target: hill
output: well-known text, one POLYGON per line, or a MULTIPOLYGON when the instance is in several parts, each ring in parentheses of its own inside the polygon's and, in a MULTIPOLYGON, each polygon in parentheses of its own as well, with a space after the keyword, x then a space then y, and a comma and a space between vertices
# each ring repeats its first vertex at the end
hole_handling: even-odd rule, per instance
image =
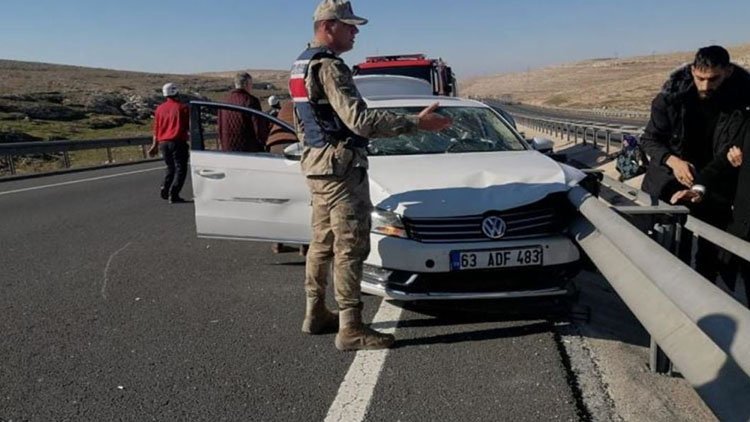
POLYGON ((214 78, 221 78, 231 80, 237 72, 245 71, 251 74, 255 82, 261 81, 266 83, 270 83, 281 89, 286 89, 288 80, 290 74, 289 70, 259 70, 247 69, 247 70, 201 73, 197 75, 214 78))
MULTIPOLYGON (((48 139, 77 139, 148 134, 150 127, 150 119, 156 105, 162 102, 161 87, 165 82, 176 82, 179 86, 186 99, 220 99, 231 89, 233 72, 197 75, 160 74, 8 60, 0 60, 0 142, 48 139)), ((256 94, 262 101, 270 95, 286 93, 286 71, 250 71, 255 77, 256 94)))
MULTIPOLYGON (((653 97, 671 72, 680 65, 692 60, 695 52, 682 52, 669 54, 624 58, 609 58, 595 59, 549 67, 529 71, 495 75, 463 81, 460 92, 464 95, 494 97, 509 101, 520 102, 543 106, 590 109, 606 108, 624 110, 634 110, 647 111, 653 97)), ((745 67, 750 67, 750 43, 728 48, 732 57, 732 61, 745 67)))

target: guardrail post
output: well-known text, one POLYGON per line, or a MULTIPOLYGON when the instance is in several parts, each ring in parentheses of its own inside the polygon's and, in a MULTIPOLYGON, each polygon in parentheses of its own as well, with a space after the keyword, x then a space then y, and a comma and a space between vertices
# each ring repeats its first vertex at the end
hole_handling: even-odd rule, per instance
POLYGON ((68 151, 64 151, 63 154, 63 163, 65 168, 70 168, 70 159, 68 151))
POLYGON ((606 130, 606 154, 608 155, 610 154, 611 140, 611 132, 610 130, 606 130))
POLYGON ((107 147, 106 149, 107 155, 108 163, 113 163, 113 160, 111 148, 107 147))
MULTIPOLYGON (((669 223, 660 223, 654 224, 653 228, 655 240, 667 250, 676 255, 679 250, 679 244, 681 236, 681 225, 676 221, 669 223)), ((673 366, 670 360, 652 337, 650 341, 649 366, 651 372, 661 374, 672 375, 673 366)))
POLYGON ((143 159, 146 159, 147 157, 146 145, 141 145, 141 150, 143 159))
POLYGON ((586 140, 587 132, 587 127, 584 126, 583 129, 582 127, 583 131, 582 142, 584 146, 587 144, 587 138, 586 140))
POLYGON ((593 138, 592 142, 594 150, 595 149, 597 149, 598 145, 598 131, 596 128, 592 128, 593 138))
POLYGON ((16 170, 14 160, 14 156, 12 155, 7 155, 6 158, 8 165, 11 176, 16 174, 16 170))
POLYGON ((566 124, 566 131, 567 141, 569 144, 570 140, 570 125, 568 124, 566 124))
POLYGON ((651 337, 650 344, 649 367, 652 373, 665 374, 671 376, 673 367, 671 362, 664 352, 657 344, 653 337, 651 337))

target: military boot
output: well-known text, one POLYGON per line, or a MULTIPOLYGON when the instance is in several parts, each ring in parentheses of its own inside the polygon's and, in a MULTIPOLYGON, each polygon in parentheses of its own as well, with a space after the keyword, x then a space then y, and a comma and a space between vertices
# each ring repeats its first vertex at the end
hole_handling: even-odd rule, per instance
POLYGON ((327 309, 324 298, 314 297, 307 297, 305 318, 302 327, 302 332, 312 334, 333 333, 338 329, 339 323, 339 316, 337 312, 333 312, 327 309))
POLYGON ((361 317, 361 308, 351 308, 343 310, 339 313, 339 330, 335 338, 335 344, 336 348, 343 351, 354 350, 368 350, 389 348, 394 343, 395 339, 393 335, 381 333, 363 325, 361 317))

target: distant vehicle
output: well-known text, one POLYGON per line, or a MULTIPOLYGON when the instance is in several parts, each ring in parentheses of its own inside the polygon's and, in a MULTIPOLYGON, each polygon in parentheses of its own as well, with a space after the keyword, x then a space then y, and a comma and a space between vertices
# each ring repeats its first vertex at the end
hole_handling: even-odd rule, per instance
POLYGON ((429 96, 433 95, 432 87, 429 82, 422 79, 411 77, 396 75, 382 75, 358 75, 353 78, 358 90, 363 97, 382 96, 396 95, 405 96, 429 96))
POLYGON ((353 67, 353 75, 394 75, 407 76, 422 79, 431 84, 434 95, 447 96, 458 96, 456 77, 451 68, 441 58, 431 59, 422 54, 409 54, 407 55, 377 56, 367 57, 365 61, 353 67))

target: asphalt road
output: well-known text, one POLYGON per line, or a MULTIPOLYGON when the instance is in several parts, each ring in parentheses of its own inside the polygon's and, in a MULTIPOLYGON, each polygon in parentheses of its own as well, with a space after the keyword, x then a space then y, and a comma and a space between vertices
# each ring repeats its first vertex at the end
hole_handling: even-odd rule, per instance
MULTIPOLYGON (((333 335, 309 336, 299 332, 303 315, 303 259, 294 253, 274 255, 267 244, 196 239, 193 204, 170 205, 159 198, 160 164, 149 164, 0 183, 0 331, 0 421, 208 420, 317 421, 325 418, 357 353, 340 353, 333 346, 333 335)), ((586 416, 579 406, 552 321, 536 311, 517 313, 525 304, 514 307, 502 303, 485 303, 481 310, 457 311, 454 304, 403 308, 396 332, 396 347, 387 352, 364 419, 369 421, 398 420, 577 420, 586 416)), ((365 315, 369 321, 381 305, 379 297, 365 297, 365 315)))
POLYGON ((501 103, 501 107, 512 114, 520 114, 524 115, 550 119, 558 119, 570 121, 583 121, 603 125, 642 127, 648 123, 647 119, 627 117, 604 116, 591 112, 590 113, 583 111, 558 109, 537 107, 520 104, 516 104, 510 105, 501 103))

